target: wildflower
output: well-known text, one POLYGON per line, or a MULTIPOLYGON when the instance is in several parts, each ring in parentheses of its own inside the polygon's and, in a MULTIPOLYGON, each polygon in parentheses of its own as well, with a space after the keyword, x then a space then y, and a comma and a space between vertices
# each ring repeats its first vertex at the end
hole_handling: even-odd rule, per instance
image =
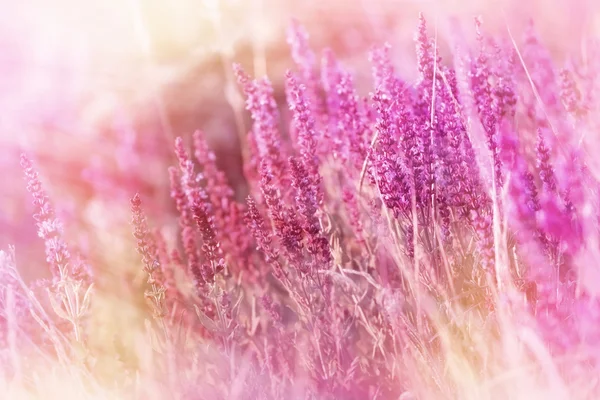
POLYGON ((317 257, 321 268, 325 268, 331 261, 331 254, 327 239, 322 235, 317 215, 318 205, 317 194, 311 184, 312 183, 304 166, 296 158, 290 158, 289 162, 291 169, 292 179, 292 183, 296 191, 296 206, 302 217, 302 221, 303 229, 306 233, 308 243, 307 248, 311 254, 317 257))
POLYGON ((278 251, 274 248, 272 238, 265 226, 264 220, 259 212, 256 204, 252 198, 248 196, 247 201, 248 209, 246 215, 246 222, 250 229, 256 241, 259 250, 260 250, 264 253, 266 262, 273 266, 274 275, 280 280, 284 279, 285 273, 279 259, 278 251))
POLYGON ((37 222, 39 236, 44 240, 46 253, 46 260, 50 266, 53 279, 51 288, 47 287, 50 303, 55 313, 72 326, 75 338, 78 342, 82 340, 81 324, 88 311, 91 299, 91 291, 93 286, 91 272, 87 265, 79 260, 73 261, 66 242, 63 237, 63 230, 61 222, 56 218, 54 210, 42 185, 30 159, 22 153, 20 162, 25 174, 28 190, 34 199, 33 203, 37 211, 34 218, 37 222))
POLYGON ((567 69, 562 69, 559 74, 560 82, 560 94, 562 102, 567 112, 576 116, 585 112, 585 106, 582 101, 582 96, 572 73, 567 69))
POLYGON ((306 94, 306 89, 304 85, 298 83, 297 79, 291 71, 286 72, 286 82, 288 90, 288 103, 298 130, 298 145, 302 160, 306 166, 308 175, 311 182, 310 184, 317 195, 318 202, 321 203, 323 198, 323 190, 321 186, 322 179, 319 173, 319 165, 317 157, 317 132, 314 117, 311 110, 309 97, 306 94))
POLYGON ((378 110, 379 116, 376 127, 378 134, 378 138, 377 149, 375 153, 374 168, 376 171, 376 178, 380 193, 384 202, 393 212, 396 218, 407 211, 410 206, 411 187, 409 185, 408 177, 404 167, 401 163, 398 152, 394 150, 394 141, 393 141, 395 126, 394 127, 390 109, 390 98, 381 93, 375 93, 374 98, 375 104, 378 110))
POLYGON ((201 249, 204 258, 210 265, 203 265, 202 270, 202 276, 204 281, 208 283, 212 283, 215 275, 222 271, 225 267, 225 261, 223 257, 221 247, 215 232, 214 217, 209 214, 210 210, 205 203, 195 203, 192 207, 194 218, 202 238, 203 243, 201 249))
POLYGON ((318 79, 315 72, 316 58, 308 43, 309 36, 307 31, 296 20, 292 20, 288 32, 287 39, 292 51, 292 58, 300 70, 301 76, 300 82, 306 86, 307 97, 307 101, 312 112, 318 115, 322 114, 322 109, 317 92, 319 87, 318 83, 318 79))
POLYGON ((57 282, 67 276, 69 272, 68 269, 71 255, 63 238, 63 227, 61 222, 56 218, 54 210, 40 181, 38 174, 29 158, 25 154, 21 154, 21 167, 23 168, 27 182, 27 188, 33 198, 33 203, 36 208, 36 212, 34 215, 38 228, 38 236, 44 240, 46 251, 46 260, 50 266, 54 281, 57 282))
POLYGON ((180 213, 179 222, 181 229, 181 238, 187 262, 188 269, 197 279, 201 278, 199 253, 193 223, 193 214, 186 195, 182 187, 181 181, 182 179, 174 166, 169 169, 171 185, 171 197, 175 200, 177 211, 180 213))
POLYGON ((473 62, 470 73, 471 83, 475 104, 485 132, 489 151, 491 152, 494 163, 494 175, 496 182, 496 187, 500 188, 503 184, 503 178, 502 165, 500 157, 500 150, 498 140, 497 126, 499 113, 495 106, 496 104, 492 96, 492 90, 490 82, 491 77, 491 73, 488 66, 488 55, 484 46, 483 39, 481 32, 481 21, 476 19, 477 37, 480 47, 480 51, 478 56, 473 62))
POLYGON ((269 164, 269 168, 274 175, 274 178, 283 186, 289 181, 286 181, 286 166, 284 160, 285 153, 278 127, 278 119, 279 115, 276 103, 274 97, 272 85, 267 78, 252 82, 239 65, 234 65, 234 69, 239 83, 242 87, 246 95, 246 109, 250 111, 254 123, 251 138, 251 144, 256 144, 258 159, 263 160, 269 164))
POLYGON ((133 234, 137 241, 137 251, 142 257, 145 272, 148 274, 148 283, 152 288, 146 292, 146 297, 152 302, 153 310, 155 317, 159 318, 164 316, 166 311, 164 309, 165 303, 165 296, 164 279, 158 257, 158 250, 156 244, 149 231, 146 218, 141 207, 141 200, 138 193, 130 201, 131 205, 133 234))
POLYGON ((264 160, 261 164, 260 171, 261 178, 260 185, 274 229, 286 252, 289 259, 296 263, 301 255, 303 232, 294 212, 284 204, 280 195, 273 182, 273 176, 268 168, 268 164, 264 160))
POLYGON ((556 192, 557 188, 555 173, 552 167, 550 156, 550 152, 545 143, 543 131, 544 130, 538 129, 538 139, 536 147, 537 155, 537 167, 539 171, 540 178, 544 185, 544 188, 550 193, 556 192))

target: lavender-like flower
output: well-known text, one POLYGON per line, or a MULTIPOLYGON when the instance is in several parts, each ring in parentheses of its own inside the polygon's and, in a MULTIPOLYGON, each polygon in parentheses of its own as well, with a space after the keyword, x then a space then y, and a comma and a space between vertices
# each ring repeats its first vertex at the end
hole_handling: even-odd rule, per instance
POLYGON ((390 109, 391 103, 391 99, 383 93, 379 92, 374 95, 374 101, 378 111, 379 117, 376 126, 378 137, 377 149, 374 156, 374 168, 376 172, 376 181, 383 200, 387 207, 392 210, 396 218, 410 209, 411 205, 411 188, 405 168, 401 163, 398 152, 393 139, 395 126, 394 126, 390 109))
POLYGON ((142 261, 144 265, 144 270, 148 275, 148 283, 152 288, 146 292, 146 297, 150 300, 155 317, 158 318, 165 316, 165 289, 163 285, 164 280, 158 256, 158 250, 156 243, 149 230, 146 217, 143 212, 141 206, 141 200, 138 193, 130 201, 131 205, 133 234, 137 242, 137 251, 142 257, 142 261))
POLYGON ((203 242, 201 249, 205 262, 202 267, 201 271, 204 282, 211 283, 214 281, 215 275, 222 271, 225 267, 225 261, 222 253, 221 246, 217 239, 215 231, 214 218, 210 213, 210 209, 205 201, 192 204, 192 209, 195 221, 203 242))
POLYGON ((317 260, 319 264, 319 268, 326 268, 332 259, 328 241, 322 234, 317 214, 319 208, 317 196, 309 176, 305 167, 300 161, 294 158, 290 158, 289 162, 292 176, 292 183, 296 191, 296 207, 300 213, 303 229, 306 233, 307 241, 307 249, 317 260))
POLYGON ((269 168, 274 175, 275 179, 284 187, 287 183, 286 169, 285 160, 285 149, 281 142, 281 137, 278 127, 278 121, 279 115, 272 86, 270 82, 266 77, 256 81, 251 81, 247 74, 236 64, 234 68, 238 81, 245 93, 246 97, 246 108, 251 114, 254 123, 252 133, 252 139, 256 144, 257 154, 261 160, 265 160, 269 164, 269 168))
POLYGON ((50 266, 54 282, 56 283, 70 276, 87 282, 91 277, 91 273, 85 264, 72 262, 72 258, 66 242, 63 237, 63 226, 60 220, 56 217, 54 209, 39 179, 38 172, 35 170, 31 161, 25 154, 21 154, 21 166, 24 171, 27 184, 27 189, 33 197, 33 203, 36 209, 34 216, 38 229, 38 236, 44 240, 46 252, 46 260, 50 266))
POLYGON ((307 31, 296 20, 292 20, 288 31, 287 40, 292 52, 292 58, 297 66, 300 70, 301 77, 300 82, 306 86, 306 95, 307 101, 311 108, 311 111, 318 115, 322 115, 322 109, 318 93, 319 85, 318 79, 316 73, 316 56, 310 47, 308 42, 309 36, 307 31))
POLYGON ((477 18, 476 23, 477 38, 480 48, 479 54, 473 62, 471 66, 470 78, 475 104, 486 135, 488 148, 493 158, 494 172, 494 177, 496 181, 496 187, 500 188, 503 184, 503 178, 502 163, 500 157, 500 149, 498 141, 498 119, 499 113, 492 95, 493 91, 490 83, 491 77, 491 73, 488 66, 488 58, 481 31, 481 21, 477 18))
POLYGON ((262 160, 260 168, 261 181, 260 184, 263 195, 274 230, 286 251, 288 259, 294 263, 298 263, 301 256, 303 232, 294 212, 288 207, 283 202, 279 192, 273 182, 274 178, 268 167, 267 161, 262 160))
POLYGON ((288 92, 288 103, 293 115, 294 121, 298 130, 297 134, 299 151, 302 158, 302 162, 305 164, 312 188, 316 193, 319 204, 323 201, 322 179, 319 173, 319 163, 317 157, 317 130, 314 116, 311 110, 310 101, 306 93, 306 87, 302 84, 300 84, 294 74, 290 70, 286 74, 286 81, 288 92))

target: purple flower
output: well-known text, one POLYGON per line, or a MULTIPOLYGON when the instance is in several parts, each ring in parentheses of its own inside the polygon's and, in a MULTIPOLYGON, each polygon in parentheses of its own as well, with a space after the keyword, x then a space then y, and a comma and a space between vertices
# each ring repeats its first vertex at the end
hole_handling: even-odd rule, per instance
POLYGON ((22 153, 20 161, 25 174, 25 178, 27 182, 27 188, 33 198, 33 203, 36 208, 36 212, 33 216, 37 222, 38 232, 39 237, 44 240, 46 252, 46 260, 50 266, 53 277, 55 283, 71 275, 75 274, 85 282, 89 282, 91 278, 91 271, 86 264, 76 264, 71 261, 71 255, 66 242, 63 237, 63 224, 55 217, 55 212, 39 179, 38 173, 34 168, 32 163, 26 155, 22 153))

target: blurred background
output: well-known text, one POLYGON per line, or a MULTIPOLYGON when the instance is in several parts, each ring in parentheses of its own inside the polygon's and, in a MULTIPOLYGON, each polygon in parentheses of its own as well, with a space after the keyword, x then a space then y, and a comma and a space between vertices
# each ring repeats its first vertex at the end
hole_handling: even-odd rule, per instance
POLYGON ((599 2, 592 0, 499 0, 495 1, 443 0, 110 0, 81 2, 73 0, 2 0, 0 25, 0 166, 3 175, 0 190, 0 249, 15 244, 19 266, 27 279, 48 275, 41 241, 37 238, 31 203, 18 161, 20 152, 30 153, 65 227, 71 247, 89 260, 98 273, 98 285, 119 294, 117 282, 142 282, 143 277, 129 227, 129 197, 140 191, 153 225, 175 230, 175 216, 169 196, 167 167, 174 162, 171 146, 176 135, 188 138, 195 129, 203 129, 233 187, 243 184, 240 162, 240 139, 250 127, 241 96, 231 76, 231 62, 240 62, 248 72, 260 76, 267 73, 274 83, 281 106, 285 110, 282 76, 292 65, 284 34, 292 16, 309 31, 311 44, 316 53, 329 46, 355 74, 363 95, 368 93, 370 82, 367 50, 374 44, 391 43, 397 69, 409 78, 415 74, 413 36, 419 11, 423 11, 432 30, 437 28, 441 43, 453 28, 450 17, 472 30, 472 17, 482 14, 486 31, 506 33, 507 25, 518 38, 529 20, 534 18, 539 35, 559 60, 581 50, 583 32, 600 32, 599 2))

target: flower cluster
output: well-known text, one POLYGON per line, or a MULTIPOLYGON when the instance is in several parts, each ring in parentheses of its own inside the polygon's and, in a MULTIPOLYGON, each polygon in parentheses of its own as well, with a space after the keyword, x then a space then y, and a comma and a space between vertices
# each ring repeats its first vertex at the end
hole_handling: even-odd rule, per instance
MULTIPOLYGON (((285 91, 291 118, 282 124, 273 86, 267 77, 253 78, 238 65, 232 66, 253 124, 248 134, 247 199, 239 203, 202 130, 191 135, 191 153, 183 136, 174 141, 177 165, 170 168, 171 196, 178 214, 177 234, 167 242, 161 230, 151 231, 139 194, 131 199, 133 233, 150 288, 145 292, 155 317, 164 333, 155 349, 160 393, 187 399, 297 399, 510 398, 524 380, 510 378, 516 368, 526 364, 533 382, 551 386, 563 398, 594 398, 599 395, 600 309, 597 265, 600 255, 600 182, 585 150, 597 138, 573 140, 586 125, 594 105, 582 86, 598 82, 580 65, 564 67, 560 73, 532 28, 528 30, 522 53, 513 38, 486 36, 479 18, 472 28, 474 43, 447 59, 440 56, 438 37, 429 35, 426 20, 421 14, 415 38, 418 78, 414 83, 397 74, 389 45, 372 48, 372 91, 361 97, 353 76, 331 50, 324 49, 320 66, 305 30, 294 21, 288 38, 296 68, 285 73, 285 91), (583 390, 571 382, 593 381, 583 390)), ((35 216, 56 285, 53 308, 73 324, 76 339, 82 342, 79 286, 89 287, 91 278, 73 265, 60 225, 28 157, 21 160, 37 212, 35 216)))

